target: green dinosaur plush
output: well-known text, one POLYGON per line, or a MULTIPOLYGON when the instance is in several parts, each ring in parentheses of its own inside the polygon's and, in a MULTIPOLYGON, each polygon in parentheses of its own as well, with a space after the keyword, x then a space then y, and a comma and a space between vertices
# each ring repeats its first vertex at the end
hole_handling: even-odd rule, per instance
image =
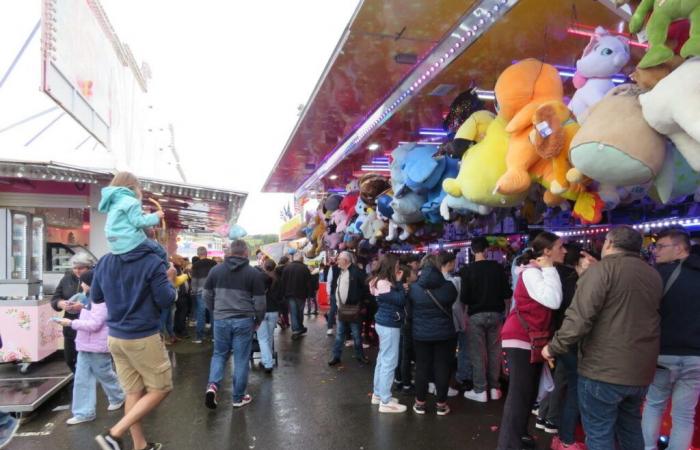
POLYGON ((657 66, 666 62, 673 58, 674 54, 673 50, 666 45, 668 29, 671 23, 676 20, 688 18, 691 24, 690 38, 683 46, 680 53, 682 57, 700 56, 700 0, 642 0, 631 19, 629 25, 630 32, 636 33, 641 30, 647 15, 651 12, 647 25, 647 32, 650 46, 649 50, 637 66, 643 69, 657 66))

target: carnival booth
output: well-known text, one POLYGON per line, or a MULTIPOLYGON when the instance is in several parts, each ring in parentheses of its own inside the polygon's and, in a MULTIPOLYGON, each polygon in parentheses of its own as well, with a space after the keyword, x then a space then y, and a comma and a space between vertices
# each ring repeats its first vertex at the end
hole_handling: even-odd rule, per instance
POLYGON ((389 251, 418 253, 435 249, 464 247, 472 235, 489 235, 516 243, 533 229, 547 229, 587 246, 596 246, 613 224, 632 224, 649 236, 664 226, 683 226, 694 235, 700 228, 700 107, 700 26, 689 19, 697 7, 687 3, 610 0, 569 0, 550 2, 535 0, 494 0, 414 2, 408 7, 402 1, 362 1, 263 188, 270 192, 293 192, 298 202, 315 197, 321 206, 304 218, 308 257, 352 248, 360 256, 389 251))

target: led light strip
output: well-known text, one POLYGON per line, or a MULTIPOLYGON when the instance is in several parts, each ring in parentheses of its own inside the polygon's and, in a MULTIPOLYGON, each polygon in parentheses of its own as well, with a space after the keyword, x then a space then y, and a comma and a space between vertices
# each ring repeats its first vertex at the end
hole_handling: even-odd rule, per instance
POLYGON ((457 26, 447 33, 446 38, 437 45, 427 57, 423 59, 395 90, 391 93, 381 105, 373 111, 355 131, 339 146, 327 156, 315 172, 310 175, 295 192, 295 197, 299 198, 347 156, 357 150, 369 134, 373 132, 384 123, 410 99, 412 95, 420 91, 433 78, 443 70, 489 29, 499 19, 512 9, 521 0, 483 0, 462 17, 457 26))

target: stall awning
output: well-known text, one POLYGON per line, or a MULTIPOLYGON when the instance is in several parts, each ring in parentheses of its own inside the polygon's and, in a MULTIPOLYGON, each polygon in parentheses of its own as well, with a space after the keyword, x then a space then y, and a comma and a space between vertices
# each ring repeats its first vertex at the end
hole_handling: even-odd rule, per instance
MULTIPOLYGON (((574 65, 588 41, 586 31, 600 25, 613 31, 622 29, 629 14, 624 10, 614 8, 612 0, 565 0, 550 2, 538 0, 480 0, 462 1, 442 0, 405 3, 400 0, 369 0, 363 2, 354 16, 262 190, 270 192, 295 192, 299 196, 307 191, 341 189, 359 173, 375 170, 383 165, 386 154, 403 141, 418 141, 427 137, 420 130, 439 129, 452 101, 459 93, 472 87, 483 89, 487 100, 498 75, 515 60, 533 57, 561 67, 564 78, 570 75, 566 68, 574 65)), ((630 72, 642 53, 642 48, 632 47, 633 57, 626 72, 630 72)), ((574 92, 571 83, 565 83, 568 93, 574 92)))
MULTIPOLYGON (((167 223, 169 228, 196 231, 214 231, 225 223, 231 220, 236 221, 247 198, 247 193, 210 187, 154 179, 142 178, 141 182, 144 193, 144 204, 153 206, 149 199, 153 198, 163 207, 167 223)), ((50 162, 15 161, 0 161, 0 177, 11 179, 36 180, 93 185, 108 185, 113 173, 50 162)))

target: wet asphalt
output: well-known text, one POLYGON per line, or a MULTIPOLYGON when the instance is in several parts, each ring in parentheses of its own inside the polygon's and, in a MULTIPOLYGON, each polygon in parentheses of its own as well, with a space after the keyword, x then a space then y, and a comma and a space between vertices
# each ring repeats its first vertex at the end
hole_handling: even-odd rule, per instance
MULTIPOLYGON (((408 412, 401 414, 380 414, 370 401, 376 347, 366 350, 371 361, 369 365, 362 365, 351 358, 351 348, 345 348, 342 366, 331 368, 327 366, 333 338, 325 335, 325 321, 322 316, 306 318, 309 334, 297 341, 291 341, 291 331, 275 330, 279 364, 271 376, 256 367, 251 370, 248 391, 254 402, 240 410, 231 407, 231 376, 229 367, 221 390, 218 410, 211 411, 204 406, 204 396, 212 347, 210 342, 198 345, 185 340, 169 347, 173 364, 174 392, 143 422, 148 441, 162 442, 164 450, 257 449, 455 449, 494 450, 496 443, 503 400, 481 404, 467 400, 460 396, 449 399, 452 414, 442 417, 435 415, 434 399, 429 399, 427 415, 421 417, 411 411, 413 396, 397 395, 402 403, 409 405, 408 412)), ((93 422, 71 426, 64 423, 72 414, 59 406, 69 404, 71 395, 69 387, 63 389, 27 418, 9 449, 14 450, 97 449, 94 436, 117 421, 122 412, 107 412, 107 400, 98 387, 98 418, 93 422)), ((63 362, 56 361, 34 367, 32 376, 63 370, 63 362)), ((549 448, 549 437, 535 433, 541 449, 549 448)))

